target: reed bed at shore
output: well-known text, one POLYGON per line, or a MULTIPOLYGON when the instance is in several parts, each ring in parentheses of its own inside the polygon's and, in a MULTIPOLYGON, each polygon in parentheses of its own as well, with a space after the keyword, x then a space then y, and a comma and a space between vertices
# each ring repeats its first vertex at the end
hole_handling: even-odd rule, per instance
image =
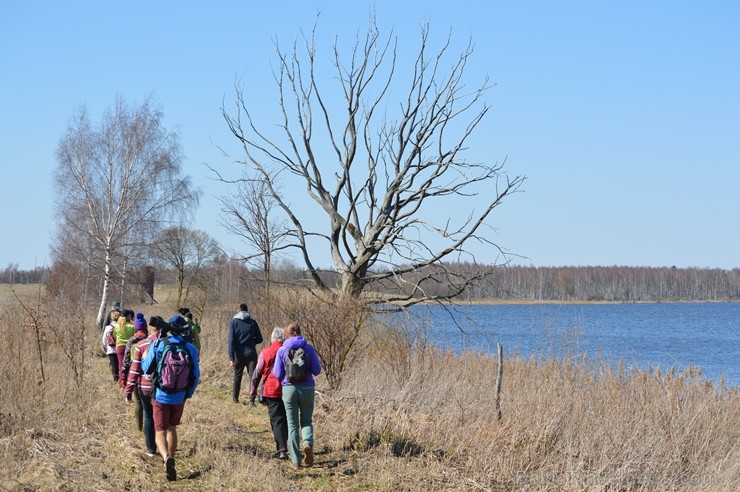
POLYGON ((375 327, 367 330, 336 389, 330 389, 323 377, 318 377, 315 415, 316 466, 294 471, 287 462, 271 459, 273 445, 266 408, 231 403, 231 374, 226 353, 226 328, 229 317, 222 309, 205 314, 202 320, 201 384, 187 406, 179 433, 178 482, 166 482, 160 458, 147 458, 142 435, 136 431, 131 407, 125 405, 119 389, 110 381, 106 358, 99 356, 99 332, 93 327, 92 314, 75 314, 73 308, 54 301, 30 313, 19 306, 4 306, 0 315, 4 354, 0 365, 0 490, 493 490, 596 490, 611 491, 682 490, 733 491, 740 489, 740 394, 738 389, 706 382, 698 370, 613 368, 585 357, 542 360, 505 358, 500 421, 495 412, 497 357, 481 353, 452 354, 419 342, 400 327, 375 327))

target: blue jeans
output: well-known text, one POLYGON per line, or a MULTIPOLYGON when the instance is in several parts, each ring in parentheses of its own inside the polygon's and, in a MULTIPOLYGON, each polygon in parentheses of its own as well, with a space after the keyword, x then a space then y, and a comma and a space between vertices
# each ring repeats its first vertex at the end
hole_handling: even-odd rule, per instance
POLYGON ((139 396, 141 401, 143 413, 143 431, 145 438, 146 445, 148 453, 157 454, 157 449, 155 439, 155 432, 151 399, 151 395, 146 395, 140 392, 139 396))
POLYGON ((282 397, 285 408, 287 418, 288 434, 288 450, 293 464, 301 464, 302 458, 299 445, 299 435, 302 440, 304 446, 308 445, 313 446, 314 442, 312 419, 315 397, 315 390, 314 386, 304 385, 299 384, 297 385, 287 385, 282 387, 282 397))

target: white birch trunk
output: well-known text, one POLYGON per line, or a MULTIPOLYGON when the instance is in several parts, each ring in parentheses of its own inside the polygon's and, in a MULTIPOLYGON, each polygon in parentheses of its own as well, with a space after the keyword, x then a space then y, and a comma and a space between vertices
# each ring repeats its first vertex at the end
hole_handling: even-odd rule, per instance
POLYGON ((96 320, 96 326, 103 330, 103 324, 105 320, 106 308, 108 303, 111 275, 111 263, 112 259, 109 251, 106 251, 105 266, 105 271, 103 281, 103 289, 99 309, 96 320))

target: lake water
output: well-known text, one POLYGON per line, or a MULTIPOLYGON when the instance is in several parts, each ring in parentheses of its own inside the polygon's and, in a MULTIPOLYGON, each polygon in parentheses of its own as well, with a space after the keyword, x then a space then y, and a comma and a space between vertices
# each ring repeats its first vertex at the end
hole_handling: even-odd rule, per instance
POLYGON ((740 386, 740 303, 643 303, 639 304, 566 304, 480 305, 450 308, 439 306, 415 306, 410 319, 435 345, 457 351, 469 349, 495 353, 497 341, 502 344, 505 356, 519 353, 524 356, 551 357, 560 358, 567 354, 597 356, 614 365, 622 358, 626 367, 659 367, 664 371, 674 365, 679 372, 689 366, 701 366, 703 378, 717 382, 724 375, 726 385, 740 386))

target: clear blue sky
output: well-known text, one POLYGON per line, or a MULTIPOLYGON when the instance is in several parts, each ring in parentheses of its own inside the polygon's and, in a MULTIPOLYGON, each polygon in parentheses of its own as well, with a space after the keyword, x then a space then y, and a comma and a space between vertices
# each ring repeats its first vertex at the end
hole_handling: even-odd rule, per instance
MULTIPOLYGON (((475 44, 474 62, 466 72, 473 82, 487 74, 496 85, 486 98, 492 108, 467 156, 490 161, 506 159, 508 173, 528 176, 523 192, 512 197, 493 215, 497 243, 524 258, 517 263, 538 266, 589 265, 740 267, 740 2, 735 0, 702 2, 674 0, 602 2, 598 1, 378 1, 371 3, 340 1, 265 2, 227 1, 132 2, 92 1, 42 1, 6 2, 0 15, 0 166, 2 170, 0 268, 15 262, 22 268, 48 265, 48 247, 54 227, 53 213, 55 149, 73 111, 84 103, 96 121, 119 94, 135 104, 152 94, 165 113, 165 126, 180 128, 186 171, 205 193, 192 226, 206 231, 230 249, 244 249, 218 225, 218 197, 228 190, 212 180, 204 162, 226 171, 230 166, 214 145, 233 145, 219 110, 223 98, 230 102, 236 77, 269 101, 272 96, 270 64, 274 57, 273 38, 288 46, 302 30, 310 30, 320 9, 318 45, 326 50, 334 36, 348 40, 366 27, 373 4, 381 30, 393 29, 403 47, 417 46, 420 22, 429 21, 436 41, 451 31, 461 47, 470 36, 475 44)), ((477 261, 493 261, 482 250, 477 261)))

